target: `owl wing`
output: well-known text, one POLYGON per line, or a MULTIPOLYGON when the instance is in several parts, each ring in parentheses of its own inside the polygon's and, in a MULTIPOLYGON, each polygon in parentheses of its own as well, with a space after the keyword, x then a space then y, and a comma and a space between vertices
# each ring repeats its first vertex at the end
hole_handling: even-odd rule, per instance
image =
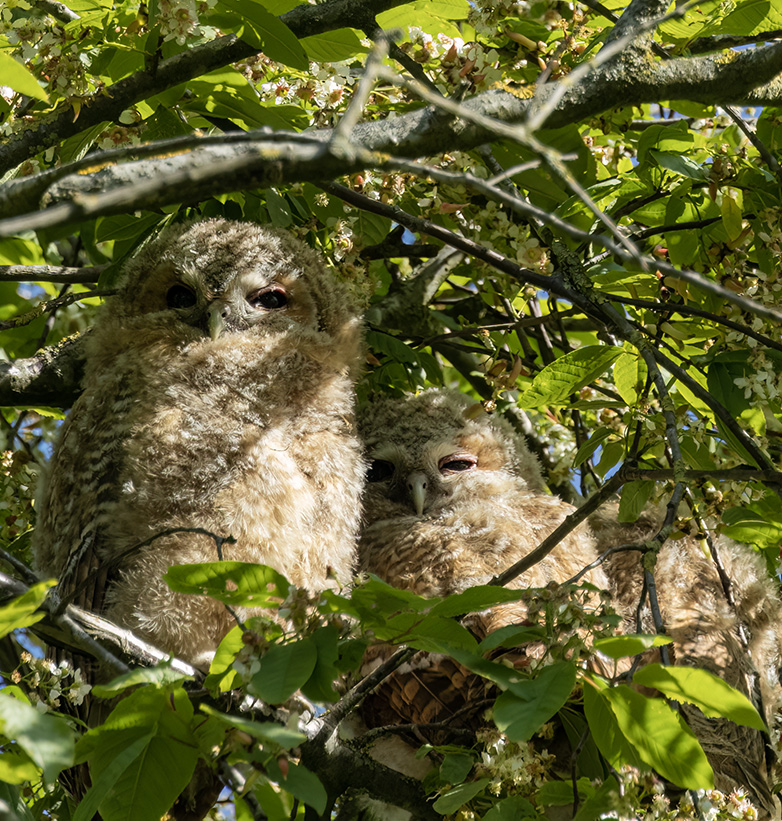
POLYGON ((49 467, 49 478, 36 535, 36 559, 39 570, 59 578, 58 594, 61 601, 98 613, 104 610, 106 593, 116 562, 109 561, 105 547, 113 511, 119 496, 122 471, 123 447, 129 427, 127 408, 132 399, 128 388, 84 395, 76 402, 62 431, 60 442, 49 467))

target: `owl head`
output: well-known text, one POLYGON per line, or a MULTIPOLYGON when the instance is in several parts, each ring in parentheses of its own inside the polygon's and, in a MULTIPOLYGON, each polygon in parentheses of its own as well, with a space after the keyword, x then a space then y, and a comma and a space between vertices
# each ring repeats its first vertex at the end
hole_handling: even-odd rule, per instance
POLYGON ((359 413, 359 431, 364 443, 368 467, 365 497, 368 522, 404 516, 435 517, 443 510, 452 508, 465 498, 487 493, 505 494, 509 490, 541 491, 543 484, 538 464, 521 437, 504 420, 487 414, 481 409, 475 414, 476 401, 455 391, 432 389, 415 396, 399 398, 384 397, 365 406, 359 413))
POLYGON ((287 232, 250 223, 212 219, 171 226, 165 229, 128 264, 118 284, 119 293, 108 302, 104 313, 113 321, 125 325, 132 324, 134 318, 143 317, 145 329, 155 322, 180 340, 217 339, 226 335, 251 331, 265 333, 288 332, 293 328, 303 328, 337 337, 348 332, 355 336, 358 322, 355 310, 342 285, 329 274, 315 252, 287 232))

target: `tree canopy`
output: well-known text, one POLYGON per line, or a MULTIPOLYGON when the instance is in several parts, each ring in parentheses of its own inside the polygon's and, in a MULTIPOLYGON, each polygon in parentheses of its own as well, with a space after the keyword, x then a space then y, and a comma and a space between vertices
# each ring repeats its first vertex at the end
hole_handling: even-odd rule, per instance
MULTIPOLYGON (((541 459, 550 489, 570 502, 598 505, 619 493, 619 519, 631 523, 650 502, 669 506, 662 536, 724 534, 761 552, 775 575, 782 536, 782 374, 780 246, 782 235, 782 10, 769 0, 669 3, 658 0, 325 0, 319 3, 241 0, 6 0, 0 11, 0 430, 4 443, 0 514, 3 566, 0 619, 6 687, 0 695, 0 796, 11 818, 56 818, 158 819, 190 781, 199 757, 217 768, 236 818, 329 817, 335 802, 359 789, 425 817, 516 819, 577 799, 583 820, 615 810, 620 778, 629 807, 652 807, 654 789, 633 768, 651 768, 686 790, 710 787, 708 765, 676 713, 660 699, 645 712, 628 686, 592 675, 576 662, 595 652, 591 643, 563 652, 580 614, 550 601, 540 607, 540 625, 554 663, 520 682, 463 632, 460 616, 526 594, 494 586, 448 602, 427 600, 375 580, 307 600, 271 569, 235 568, 230 584, 213 569, 175 567, 170 584, 236 604, 259 594, 297 616, 298 633, 270 629, 261 649, 244 644, 239 628, 227 636, 205 681, 84 612, 58 612, 29 568, 34 488, 64 413, 78 394, 84 335, 125 260, 162 226, 186 219, 221 215, 288 228, 317 249, 365 306, 367 361, 358 397, 455 385, 513 422, 541 459), (384 770, 334 733, 363 696, 414 649, 448 654, 504 691, 494 719, 506 735, 486 737, 483 757, 470 745, 438 748, 439 767, 424 785, 384 770), (102 655, 122 677, 101 689, 105 698, 136 687, 105 724, 86 733, 57 709, 86 695, 79 673, 41 660, 36 634, 102 655), (575 738, 592 736, 571 782, 536 775, 525 744, 559 711, 570 710, 575 738), (76 809, 56 784, 60 770, 89 759, 94 787, 76 809), (356 681, 362 653, 372 640, 407 646, 363 681, 356 681), (648 741, 652 728, 684 744, 681 760, 671 761, 648 741), (271 706, 262 714, 242 713, 229 694, 239 689, 271 706), (115 634, 115 650, 97 644, 115 634)), ((704 702, 705 681, 645 668, 649 687, 750 726, 763 726, 750 704, 731 691, 704 702)), ((609 619, 589 625, 593 640, 611 657, 630 657, 664 638, 613 638, 609 619)), ((698 812, 686 803, 678 810, 655 805, 658 818, 698 812)))

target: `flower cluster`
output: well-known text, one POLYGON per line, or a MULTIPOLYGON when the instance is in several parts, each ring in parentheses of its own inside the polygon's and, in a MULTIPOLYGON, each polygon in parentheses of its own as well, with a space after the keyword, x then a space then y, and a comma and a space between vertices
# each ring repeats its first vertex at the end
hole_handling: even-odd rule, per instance
POLYGON ((495 728, 488 728, 477 732, 478 741, 483 745, 480 762, 476 765, 475 772, 476 778, 489 778, 488 792, 496 796, 504 794, 530 797, 542 786, 555 762, 555 757, 542 749, 537 749, 532 742, 513 742, 495 728))
POLYGON ((81 705, 85 697, 92 690, 91 685, 84 681, 81 669, 75 668, 66 660, 57 663, 50 659, 34 657, 30 652, 25 651, 21 655, 21 664, 11 675, 12 682, 16 684, 24 684, 30 692, 31 701, 40 712, 44 712, 61 707, 63 699, 67 702, 76 706, 81 705))
POLYGON ((32 500, 38 476, 38 466, 24 450, 15 452, 6 450, 0 456, 0 465, 3 469, 0 473, 0 539, 6 544, 12 541, 31 527, 34 519, 34 512, 32 500))

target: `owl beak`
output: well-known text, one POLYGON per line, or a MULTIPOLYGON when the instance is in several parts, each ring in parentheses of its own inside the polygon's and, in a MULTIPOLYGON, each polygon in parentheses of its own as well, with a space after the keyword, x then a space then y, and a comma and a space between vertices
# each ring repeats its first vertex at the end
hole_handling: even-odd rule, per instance
POLYGON ((212 340, 216 340, 221 336, 225 329, 226 325, 224 317, 224 306, 218 302, 214 302, 209 307, 207 311, 207 327, 209 335, 212 340))
POLYGON ((428 485, 428 480, 426 475, 421 472, 413 472, 408 476, 407 483, 407 487, 412 501, 418 515, 422 515, 424 511, 426 500, 426 493, 428 485))

